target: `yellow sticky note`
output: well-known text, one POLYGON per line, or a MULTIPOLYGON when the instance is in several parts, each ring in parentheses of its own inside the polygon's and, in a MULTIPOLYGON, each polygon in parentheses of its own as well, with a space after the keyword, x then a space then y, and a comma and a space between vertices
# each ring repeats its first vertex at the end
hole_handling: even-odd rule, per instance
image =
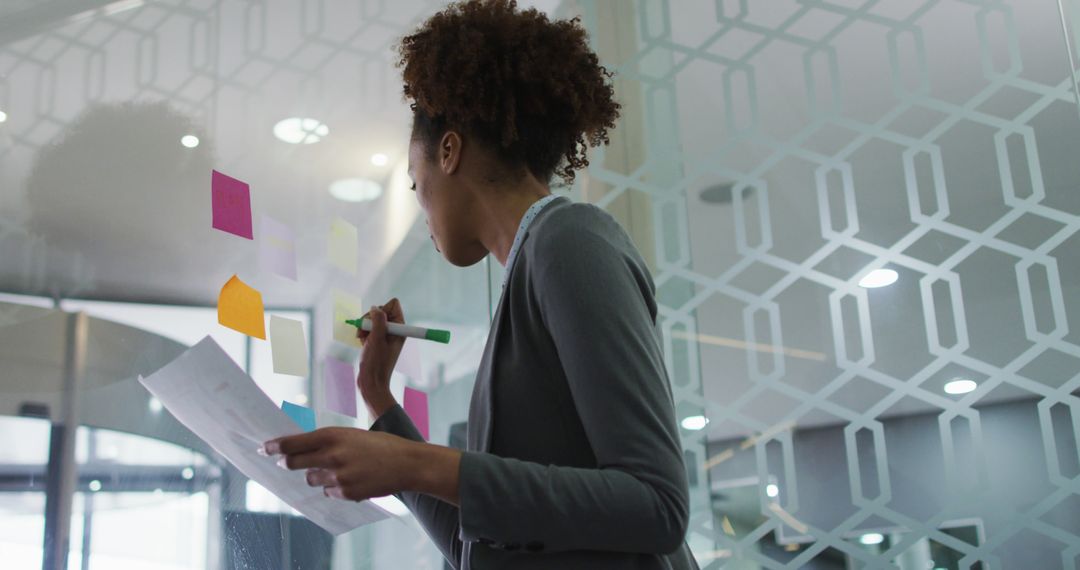
POLYGON ((353 296, 338 290, 333 291, 333 338, 342 343, 359 348, 361 347, 357 334, 357 328, 344 322, 345 320, 360 318, 364 312, 359 298, 353 296))
POLYGON ((221 289, 218 302, 218 319, 220 324, 250 336, 265 340, 264 308, 260 292, 247 285, 235 275, 221 289))
POLYGON ((328 246, 328 256, 332 264, 350 274, 355 274, 357 270, 358 250, 358 232, 355 226, 338 217, 334 219, 331 225, 328 246))

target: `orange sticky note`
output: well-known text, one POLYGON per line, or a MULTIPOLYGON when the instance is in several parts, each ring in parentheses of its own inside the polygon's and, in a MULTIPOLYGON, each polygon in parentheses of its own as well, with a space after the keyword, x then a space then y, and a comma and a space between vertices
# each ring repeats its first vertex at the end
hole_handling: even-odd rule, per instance
POLYGON ((265 340, 264 306, 260 292, 247 285, 234 275, 223 287, 219 296, 218 305, 218 319, 220 324, 250 336, 265 340))

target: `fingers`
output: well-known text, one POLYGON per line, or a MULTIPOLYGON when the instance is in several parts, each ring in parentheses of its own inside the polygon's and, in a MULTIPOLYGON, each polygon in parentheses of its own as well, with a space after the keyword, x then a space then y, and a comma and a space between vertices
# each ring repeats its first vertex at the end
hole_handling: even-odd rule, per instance
POLYGON ((319 468, 307 470, 305 475, 308 485, 313 487, 317 486, 332 487, 339 485, 335 471, 319 468))
POLYGON ((372 306, 371 309, 360 318, 372 320, 372 331, 367 331, 357 328, 357 337, 363 345, 374 331, 376 313, 382 312, 384 318, 384 322, 405 323, 404 314, 399 300, 396 297, 391 299, 385 304, 381 306, 372 306))
MULTIPOLYGON (((359 327, 357 327, 357 335, 362 347, 370 333, 366 331, 359 327)), ((370 319, 370 311, 361 316, 361 319, 370 319)))
POLYGON ((399 300, 395 297, 393 298, 380 308, 385 312, 389 322, 401 323, 405 322, 402 308, 399 300))
POLYGON ((377 307, 373 306, 370 312, 372 324, 370 334, 380 339, 384 338, 386 334, 387 315, 383 310, 377 307))
POLYGON ((313 452, 326 446, 333 435, 332 431, 326 428, 316 430, 301 434, 279 438, 264 443, 263 449, 266 454, 271 455, 283 454, 288 455, 313 452))
POLYGON ((334 468, 338 466, 338 462, 333 454, 329 453, 324 450, 314 452, 288 455, 282 456, 277 462, 278 466, 287 470, 314 469, 334 468))

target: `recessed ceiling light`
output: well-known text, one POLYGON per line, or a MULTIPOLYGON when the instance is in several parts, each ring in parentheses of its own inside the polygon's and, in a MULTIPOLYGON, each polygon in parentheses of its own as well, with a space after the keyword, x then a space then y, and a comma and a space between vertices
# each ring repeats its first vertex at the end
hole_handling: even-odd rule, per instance
POLYGON ((193 135, 186 135, 181 138, 181 143, 184 147, 189 148, 196 148, 199 144, 199 138, 193 135))
POLYGON ((706 426, 709 420, 703 416, 699 415, 686 417, 682 420, 681 424, 684 429, 691 430, 701 430, 706 426))
POLYGON ((97 480, 93 480, 89 482, 88 487, 90 491, 95 492, 100 491, 102 487, 101 481, 97 480))
POLYGON ((329 190, 331 195, 340 200, 350 202, 361 202, 375 200, 381 195, 382 191, 381 185, 371 180, 364 178, 350 178, 335 181, 330 185, 329 190))
POLYGON ((962 378, 957 378, 945 384, 944 389, 945 393, 956 395, 968 393, 976 389, 977 383, 971 380, 962 378))
POLYGON ((766 493, 768 497, 773 498, 777 497, 779 493, 779 487, 775 484, 768 484, 766 487, 766 493))
POLYGON ((7 118, 7 114, 5 112, 1 111, 0 112, 0 123, 6 122, 7 118))
POLYGON ((860 280, 858 285, 865 288, 875 288, 884 287, 892 284, 898 280, 898 273, 890 269, 877 269, 872 271, 860 280))
POLYGON ((376 166, 383 166, 387 164, 390 158, 385 154, 381 153, 376 153, 371 156, 371 163, 376 166))
POLYGON ((328 126, 316 119, 310 118, 291 117, 278 122, 273 128, 274 135, 282 141, 292 144, 312 144, 318 142, 329 134, 328 126))
POLYGON ((156 413, 161 411, 163 406, 160 400, 155 397, 151 397, 148 404, 150 411, 156 413))
POLYGON ((186 480, 191 480, 194 476, 194 470, 190 467, 185 467, 181 473, 182 478, 186 480))
POLYGON ((859 539, 859 543, 866 545, 876 545, 882 543, 884 540, 884 536, 879 533, 868 533, 863 535, 859 539))

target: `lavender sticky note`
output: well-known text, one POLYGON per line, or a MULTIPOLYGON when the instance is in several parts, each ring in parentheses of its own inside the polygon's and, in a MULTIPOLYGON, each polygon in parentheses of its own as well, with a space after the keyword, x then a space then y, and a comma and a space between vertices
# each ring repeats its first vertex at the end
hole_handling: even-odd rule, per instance
POLYGON ((214 170, 212 174, 212 227, 248 239, 253 239, 249 184, 214 170))
POLYGON ((304 432, 313 431, 316 427, 316 421, 315 414, 313 410, 304 406, 297 405, 287 401, 283 401, 282 405, 282 409, 304 432))
POLYGON ((261 216, 259 248, 259 260, 261 269, 266 272, 271 272, 295 281, 297 280, 296 254, 295 247, 295 233, 290 227, 266 215, 261 216))
POLYGON ((421 433, 425 440, 429 439, 428 397, 426 393, 405 386, 405 388, 403 408, 421 433))
POLYGON ((343 362, 331 356, 327 356, 324 363, 324 405, 328 410, 355 418, 357 414, 356 397, 355 373, 351 364, 343 362))

